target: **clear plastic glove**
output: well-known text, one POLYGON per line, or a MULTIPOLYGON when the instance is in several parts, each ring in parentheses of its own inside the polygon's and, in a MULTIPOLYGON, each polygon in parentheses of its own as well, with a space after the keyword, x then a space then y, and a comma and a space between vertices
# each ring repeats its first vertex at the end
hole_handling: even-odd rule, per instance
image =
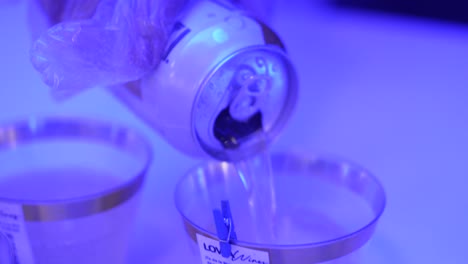
MULTIPOLYGON (((45 83, 52 88, 52 95, 57 99, 62 99, 88 88, 96 86, 108 86, 138 80, 158 65, 172 26, 184 8, 190 0, 65 0, 61 1, 53 0, 35 0, 47 17, 51 27, 34 42, 31 52, 31 60, 34 66, 42 76, 45 83)), ((262 20, 268 11, 266 0, 240 0, 234 2, 262 20)))
POLYGON ((62 8, 54 6, 57 10, 50 11, 49 16, 51 23, 62 21, 52 27, 35 42, 32 48, 31 59, 34 66, 42 75, 46 84, 52 88, 52 94, 59 99, 93 86, 106 86, 138 79, 155 66, 159 61, 159 55, 163 50, 170 26, 187 0, 166 0, 162 1, 140 0, 88 0, 84 1, 76 0, 62 1, 62 8))

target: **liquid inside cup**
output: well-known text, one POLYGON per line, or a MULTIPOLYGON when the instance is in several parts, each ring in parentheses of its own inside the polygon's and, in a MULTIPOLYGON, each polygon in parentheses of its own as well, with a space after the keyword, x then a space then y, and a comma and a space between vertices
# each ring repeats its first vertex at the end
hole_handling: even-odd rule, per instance
MULTIPOLYGON (((42 142, 28 143, 8 150, 0 150, 0 163, 5 165, 0 168, 0 200, 18 204, 39 205, 64 205, 85 200, 96 201, 96 205, 100 204, 99 199, 107 194, 116 192, 142 173, 149 158, 128 151, 125 147, 119 148, 105 142, 91 142, 84 140, 50 140, 42 142)), ((36 264, 77 264, 126 263, 128 240, 132 230, 132 224, 138 202, 138 192, 126 200, 118 203, 114 207, 91 214, 59 220, 25 220, 25 229, 30 247, 36 264)))
POLYGON ((373 212, 364 201, 352 193, 326 183, 311 178, 291 175, 281 175, 275 174, 276 194, 276 210, 267 213, 273 218, 263 218, 264 225, 253 225, 255 216, 261 218, 255 222, 262 222, 261 216, 251 209, 251 194, 247 193, 241 184, 229 181, 237 186, 228 185, 221 183, 216 183, 212 185, 207 193, 198 193, 186 207, 186 212, 190 219, 212 233, 217 233, 211 211, 221 206, 221 200, 228 199, 230 203, 238 238, 240 240, 252 243, 258 243, 274 245, 296 245, 317 243, 347 235, 360 229, 372 219, 373 212), (257 233, 267 234, 269 241, 258 241, 257 233), (273 232, 267 228, 273 224, 273 232))
POLYGON ((74 168, 65 168, 45 169, 14 174, 7 175, 0 178, 0 193, 2 197, 14 199, 18 199, 40 201, 45 201, 64 200, 83 197, 89 195, 98 194, 105 190, 111 186, 115 186, 122 182, 121 178, 115 176, 108 172, 104 171, 93 170, 89 168, 78 167, 74 168))

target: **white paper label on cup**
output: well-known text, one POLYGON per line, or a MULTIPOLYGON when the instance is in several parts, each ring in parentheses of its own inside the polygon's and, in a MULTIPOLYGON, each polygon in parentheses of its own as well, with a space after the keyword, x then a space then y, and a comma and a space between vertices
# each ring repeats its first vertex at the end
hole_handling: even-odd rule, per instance
POLYGON ((249 264, 270 264, 268 252, 246 248, 234 245, 231 245, 231 257, 225 259, 221 254, 220 245, 219 241, 207 237, 197 233, 197 239, 201 256, 202 264, 240 264, 244 263, 249 264))
POLYGON ((10 244, 9 248, 12 250, 11 255, 13 259, 11 263, 14 264, 34 264, 34 261, 28 237, 26 232, 23 213, 21 206, 15 204, 0 202, 0 231, 8 240, 10 244))

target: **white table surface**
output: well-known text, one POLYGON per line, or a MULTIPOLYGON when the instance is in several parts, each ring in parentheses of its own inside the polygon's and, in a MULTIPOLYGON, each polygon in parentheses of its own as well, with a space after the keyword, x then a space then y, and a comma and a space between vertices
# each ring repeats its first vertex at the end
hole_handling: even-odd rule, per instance
MULTIPOLYGON (((301 93, 296 114, 278 143, 279 147, 295 147, 315 152, 332 153, 351 158, 374 172, 384 184, 388 195, 388 206, 374 238, 362 251, 362 263, 468 263, 468 247, 465 241, 468 235, 468 26, 464 26, 402 17, 332 9, 322 5, 317 1, 281 1, 277 2, 272 24, 284 39, 299 73, 301 93)), ((28 62, 29 35, 26 20, 26 6, 24 1, 17 5, 0 7, 0 73, 3 83, 0 93, 0 120, 5 121, 34 114, 65 113, 117 120, 142 130, 152 140, 156 156, 145 190, 134 238, 131 247, 130 263, 190 263, 188 244, 173 203, 173 192, 175 184, 184 171, 197 162, 175 151, 151 131, 120 103, 104 91, 97 89, 83 94, 63 104, 58 104, 49 99, 47 89, 28 62)))

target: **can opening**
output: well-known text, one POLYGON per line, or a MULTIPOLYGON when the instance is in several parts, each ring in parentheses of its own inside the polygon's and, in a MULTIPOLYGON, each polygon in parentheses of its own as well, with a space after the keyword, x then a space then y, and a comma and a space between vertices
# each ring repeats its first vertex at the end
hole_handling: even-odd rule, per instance
POLYGON ((229 107, 227 107, 221 111, 217 117, 213 129, 214 135, 220 142, 224 148, 229 149, 236 149, 240 147, 243 142, 247 141, 250 136, 256 132, 263 131, 262 112, 258 111, 245 121, 239 121, 232 117, 229 107))

